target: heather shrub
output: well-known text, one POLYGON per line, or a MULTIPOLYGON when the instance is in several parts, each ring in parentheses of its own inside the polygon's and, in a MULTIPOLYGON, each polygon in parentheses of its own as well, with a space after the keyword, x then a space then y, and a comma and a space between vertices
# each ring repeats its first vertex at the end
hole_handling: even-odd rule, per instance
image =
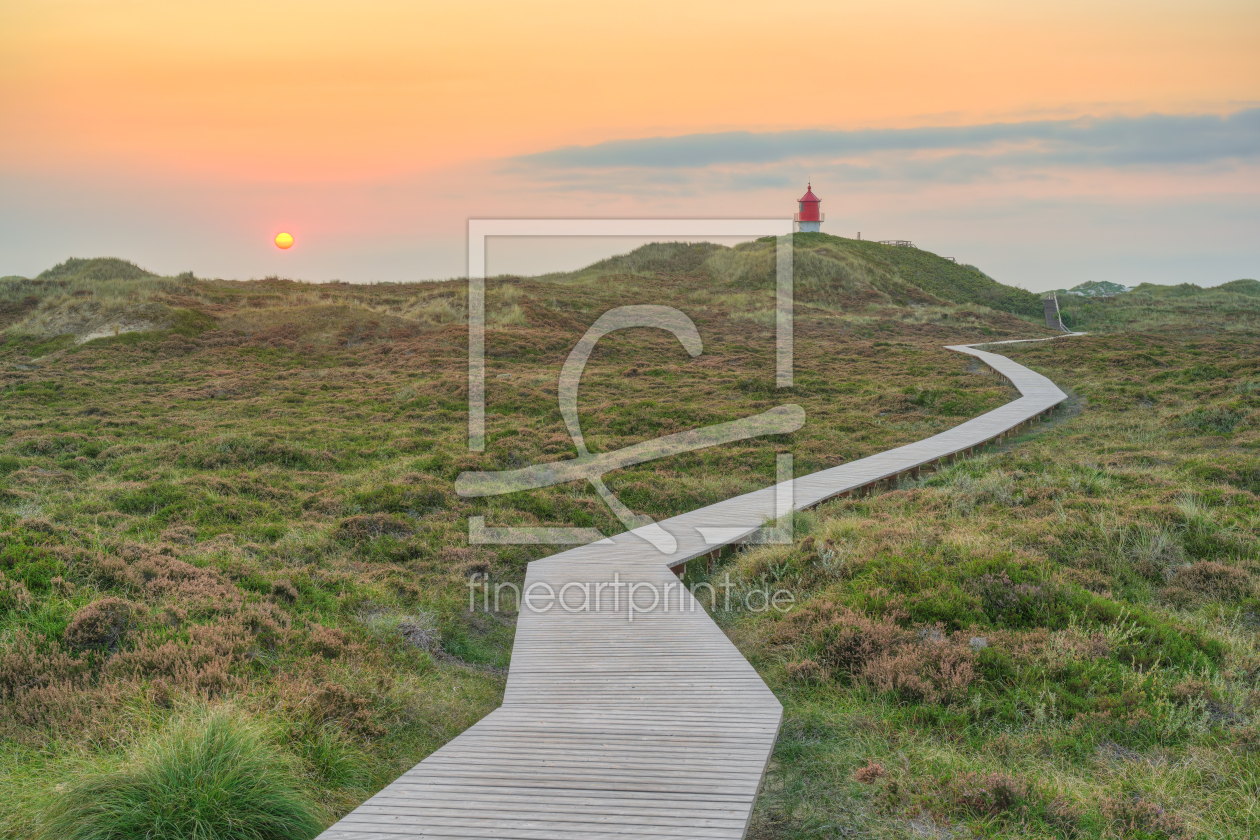
POLYGON ((16 437, 11 448, 19 454, 35 456, 42 455, 52 455, 70 452, 78 452, 80 448, 89 445, 89 438, 81 434, 69 433, 63 433, 44 436, 37 435, 16 437))
POLYGON ((166 542, 178 545, 194 545, 197 541, 197 533, 195 528, 184 525, 175 525, 168 528, 161 533, 161 539, 166 542))
POLYGON ((964 698, 969 687, 976 680, 975 656, 964 640, 957 637, 935 637, 929 628, 915 643, 902 645, 871 661, 861 670, 860 677, 879 691, 893 692, 904 698, 931 703, 943 703, 956 702, 964 698))
POLYGON ((89 774, 75 781, 48 806, 36 840, 246 840, 303 840, 316 836, 323 826, 320 812, 297 784, 295 762, 270 742, 270 732, 226 706, 192 718, 178 719, 133 751, 125 765, 115 770, 89 774))
POLYGON ((63 637, 66 644, 73 648, 85 649, 89 648, 116 649, 132 622, 134 606, 123 598, 107 597, 93 602, 79 609, 74 615, 66 629, 63 637))
POLYGON ((241 602, 241 592, 215 569, 199 568, 180 560, 145 551, 131 565, 140 580, 145 597, 152 599, 172 596, 193 613, 208 615, 229 611, 241 602))
POLYGON ((946 635, 938 624, 911 628, 903 627, 904 613, 893 613, 885 617, 872 616, 826 601, 813 602, 781 621, 773 636, 775 642, 792 645, 810 657, 788 665, 788 675, 803 682, 844 676, 882 692, 891 692, 903 698, 933 703, 948 703, 961 699, 976 677, 975 654, 962 634, 946 635))
POLYGON ((134 679, 162 679, 165 684, 206 697, 219 696, 234 683, 231 669, 243 661, 250 648, 250 638, 236 622, 221 622, 210 625, 192 625, 187 628, 187 641, 168 640, 162 632, 148 631, 137 635, 128 650, 119 652, 110 659, 103 672, 107 678, 123 681, 134 679))
POLYGON ((282 609, 272 604, 262 603, 249 605, 233 617, 234 622, 242 628, 252 640, 255 647, 269 652, 290 641, 292 625, 288 614, 282 609))
POLYGON ((21 609, 25 609, 32 604, 32 597, 22 582, 9 579, 0 572, 0 613, 21 609))
POLYGON ((872 784, 879 779, 885 777, 887 773, 883 765, 873 759, 868 759, 867 764, 854 771, 852 778, 856 781, 863 784, 872 784))
POLYGON ((1036 800, 1036 793, 1030 784, 1023 780, 999 772, 986 774, 972 773, 961 773, 949 779, 943 786, 943 793, 953 810, 980 816, 990 816, 1021 811, 1036 800))
POLYGON ((1020 627, 1032 625, 1045 618, 1047 609, 1055 599, 1055 593, 1051 587, 1042 584, 1014 583, 1005 570, 997 574, 987 573, 972 582, 972 588, 980 596, 983 610, 989 621, 1002 626, 1020 627))
POLYGON ((452 546, 445 546, 438 553, 437 562, 440 567, 448 569, 462 580, 466 580, 469 575, 487 573, 491 570, 493 555, 483 549, 474 547, 452 546))
POLYGON ((1191 836, 1182 818, 1140 797, 1136 796, 1110 797, 1102 805, 1103 817, 1114 836, 1147 840, 1182 840, 1191 836))
POLYGON ((384 537, 407 537, 414 533, 414 528, 404 521, 384 513, 354 516, 341 520, 337 529, 338 536, 349 541, 356 542, 370 541, 384 537))
POLYGON ((103 599, 80 610, 67 635, 76 643, 62 647, 44 636, 18 631, 6 641, 0 664, 0 728, 7 722, 22 728, 21 738, 26 739, 40 727, 59 732, 109 732, 112 722, 130 699, 145 695, 157 706, 170 706, 176 696, 219 697, 245 686, 243 673, 251 661, 286 647, 292 633, 289 619, 275 604, 255 604, 204 624, 188 623, 187 612, 174 606, 164 607, 154 622, 140 623, 137 606, 118 599, 103 599), (121 626, 126 626, 111 646, 109 639, 121 626), (95 655, 101 649, 113 651, 107 658, 95 655))
POLYGON ((373 718, 373 704, 370 698, 357 694, 345 686, 338 683, 326 682, 305 693, 299 700, 313 720, 322 723, 336 723, 348 731, 367 737, 379 737, 385 732, 373 718))
POLYGON ((328 659, 337 659, 351 654, 358 651, 361 646, 352 644, 350 637, 346 632, 337 628, 320 625, 316 625, 309 630, 308 645, 312 651, 328 659))
POLYGON ((280 579, 272 582, 271 587, 271 593, 276 599, 291 603, 297 601, 299 593, 290 580, 286 579, 280 579))
POLYGON ((91 576, 101 585, 125 592, 134 598, 151 601, 166 599, 177 601, 186 612, 196 616, 207 617, 235 611, 242 603, 243 593, 217 569, 203 568, 139 545, 125 544, 116 553, 99 555, 90 561, 91 576))
POLYGON ((828 670, 811 659, 801 661, 787 663, 786 670, 789 678, 800 682, 809 683, 822 682, 831 678, 828 670))
POLYGON ((1178 570, 1172 580, 1173 586, 1183 588, 1199 594, 1225 601, 1235 601, 1249 596, 1254 591, 1254 580, 1248 572, 1242 569, 1212 561, 1201 561, 1178 570))
POLYGON ((11 701, 22 696, 33 688, 71 678, 85 671, 87 666, 83 656, 73 656, 51 643, 45 636, 31 633, 24 629, 20 629, 3 638, 3 643, 0 647, 0 699, 11 701))

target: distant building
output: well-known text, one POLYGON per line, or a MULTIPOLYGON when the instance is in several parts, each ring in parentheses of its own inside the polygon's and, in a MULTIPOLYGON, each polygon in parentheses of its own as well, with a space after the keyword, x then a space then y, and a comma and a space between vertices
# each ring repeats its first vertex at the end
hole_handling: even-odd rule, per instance
POLYGON ((794 220, 797 224, 797 230, 801 232, 819 232, 821 223, 825 220, 825 215, 819 212, 820 199, 812 193, 812 184, 807 184, 807 193, 798 200, 798 212, 794 214, 794 220))

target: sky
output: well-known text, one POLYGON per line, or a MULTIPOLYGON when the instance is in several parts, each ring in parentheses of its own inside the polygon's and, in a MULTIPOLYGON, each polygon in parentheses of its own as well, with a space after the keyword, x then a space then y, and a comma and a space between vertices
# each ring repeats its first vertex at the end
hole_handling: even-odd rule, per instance
MULTIPOLYGON (((1260 9, 1255 0, 1059 0, 1048 2, 889 0, 803 4, 639 0, 633 3, 380 0, 192 4, 147 0, 0 0, 0 274, 31 276, 69 257, 119 256, 157 272, 244 279, 274 275, 314 281, 412 281, 464 274, 468 218, 783 218, 811 180, 827 217, 823 231, 868 239, 904 239, 1034 291, 1094 281, 1213 284, 1260 275, 1260 9), (281 252, 272 242, 280 230, 294 234, 294 248, 281 252)), ((488 271, 526 273, 576 268, 635 241, 491 241, 488 271)))

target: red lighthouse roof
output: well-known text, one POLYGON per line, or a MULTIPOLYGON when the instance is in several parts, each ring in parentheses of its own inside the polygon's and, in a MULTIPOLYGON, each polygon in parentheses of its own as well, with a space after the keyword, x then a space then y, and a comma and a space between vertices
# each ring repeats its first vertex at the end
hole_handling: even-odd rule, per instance
POLYGON ((798 200, 798 212, 795 217, 798 222, 821 222, 821 217, 819 209, 820 199, 812 193, 812 185, 807 184, 807 193, 798 200))

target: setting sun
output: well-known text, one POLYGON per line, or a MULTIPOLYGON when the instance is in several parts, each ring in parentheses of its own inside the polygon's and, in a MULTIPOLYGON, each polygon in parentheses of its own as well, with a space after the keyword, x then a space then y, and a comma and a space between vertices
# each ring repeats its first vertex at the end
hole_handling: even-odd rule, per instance
POLYGON ((275 244, 282 249, 287 249, 291 247, 293 243, 293 236, 286 232, 280 232, 275 238, 275 244))

